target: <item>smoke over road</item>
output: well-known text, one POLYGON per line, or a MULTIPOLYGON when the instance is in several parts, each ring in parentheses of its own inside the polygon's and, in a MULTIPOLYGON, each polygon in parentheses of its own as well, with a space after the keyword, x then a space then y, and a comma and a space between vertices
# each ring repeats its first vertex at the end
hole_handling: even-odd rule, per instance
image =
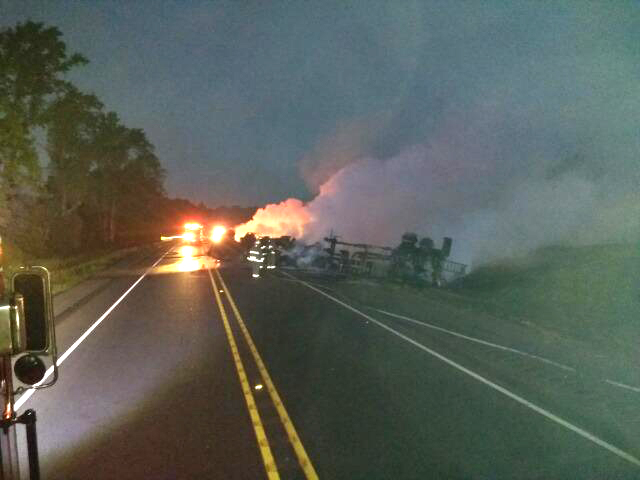
MULTIPOLYGON (((585 2, 590 8, 569 8, 571 15, 555 17, 542 9, 531 12, 541 29, 528 29, 530 15, 485 18, 486 23, 472 23, 477 40, 454 50, 449 30, 439 32, 435 26, 416 59, 416 86, 383 109, 335 122, 335 131, 325 134, 299 163, 315 197, 306 202, 290 199, 261 208, 250 223, 237 227, 238 236, 249 230, 264 234, 297 236, 310 243, 333 231, 348 241, 395 245, 404 231, 412 231, 440 242, 443 236, 454 237, 452 259, 475 264, 496 257, 516 255, 546 244, 585 244, 640 241, 640 85, 637 81, 640 56, 637 49, 640 21, 624 7, 585 2), (508 41, 501 44, 493 29, 498 28, 508 41), (438 50, 450 53, 446 61, 437 55, 438 50)), ((469 25, 461 25, 459 31, 469 33, 469 25)))

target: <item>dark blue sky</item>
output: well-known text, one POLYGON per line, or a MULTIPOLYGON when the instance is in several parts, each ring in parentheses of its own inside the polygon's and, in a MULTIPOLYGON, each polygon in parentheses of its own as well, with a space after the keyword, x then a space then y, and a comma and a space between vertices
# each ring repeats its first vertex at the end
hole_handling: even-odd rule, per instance
POLYGON ((82 52, 91 62, 73 73, 70 78, 85 90, 94 92, 130 126, 145 129, 168 173, 168 193, 211 204, 262 204, 290 197, 311 198, 315 183, 324 180, 323 167, 331 171, 363 154, 385 159, 414 144, 426 144, 452 121, 461 130, 468 111, 473 118, 480 109, 490 109, 498 119, 490 118, 493 131, 470 131, 468 141, 481 134, 483 146, 499 145, 490 160, 494 186, 527 171, 532 156, 556 158, 590 148, 595 136, 615 131, 619 138, 609 146, 622 152, 621 175, 633 167, 627 155, 637 146, 637 129, 640 28, 637 2, 577 2, 331 1, 232 1, 226 2, 110 1, 0 1, 0 27, 31 19, 60 27, 71 51, 82 52), (614 124, 603 133, 600 125, 614 124))

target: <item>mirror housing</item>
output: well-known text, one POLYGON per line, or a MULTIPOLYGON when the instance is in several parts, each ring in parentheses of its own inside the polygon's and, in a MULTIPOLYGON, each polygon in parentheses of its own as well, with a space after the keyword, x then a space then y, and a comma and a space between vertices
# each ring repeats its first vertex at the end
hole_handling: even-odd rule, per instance
POLYGON ((21 294, 16 294, 12 299, 11 303, 0 305, 0 355, 11 355, 23 351, 26 347, 26 330, 24 324, 25 315, 24 314, 24 299, 21 294))
POLYGON ((21 268, 12 275, 11 284, 14 302, 21 296, 23 301, 24 318, 20 326, 24 331, 25 340, 24 347, 21 351, 26 351, 50 356, 55 349, 55 331, 49 271, 43 267, 21 268))
MULTIPOLYGON (((49 272, 46 268, 39 266, 19 268, 11 277, 11 283, 12 299, 11 306, 16 312, 15 316, 17 320, 11 321, 12 335, 12 354, 27 353, 14 362, 14 370, 18 379, 22 382, 35 388, 43 388, 53 385, 57 380, 58 374, 53 305, 49 272), (45 365, 40 357, 51 357, 54 378, 45 384, 40 383, 45 379, 45 365)), ((0 341, 4 338, 0 330, 0 341)), ((4 345, 0 344, 0 352, 4 345)))

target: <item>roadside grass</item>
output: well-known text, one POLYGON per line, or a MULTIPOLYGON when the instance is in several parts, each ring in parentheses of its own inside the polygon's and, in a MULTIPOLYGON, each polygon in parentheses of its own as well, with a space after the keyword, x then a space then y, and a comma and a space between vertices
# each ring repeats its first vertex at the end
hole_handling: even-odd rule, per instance
POLYGON ((149 246, 138 246, 112 250, 99 250, 61 258, 46 258, 40 259, 32 258, 16 249, 11 250, 11 261, 7 266, 7 271, 9 275, 20 265, 33 265, 44 266, 50 271, 53 295, 60 293, 76 285, 115 264, 121 260, 144 250, 149 246))
POLYGON ((61 260, 55 259, 48 261, 44 260, 43 265, 51 270, 52 286, 53 293, 56 294, 66 290, 76 285, 89 278, 95 274, 106 269, 119 261, 135 253, 140 247, 133 247, 109 252, 100 253, 92 257, 84 256, 79 256, 75 258, 61 260))
POLYGON ((416 306, 426 300, 442 302, 473 312, 481 312, 510 321, 527 323, 551 334, 583 341, 625 354, 638 354, 640 350, 640 245, 601 245, 584 247, 547 247, 539 249, 524 257, 497 261, 480 267, 456 282, 442 289, 409 287, 387 282, 345 282, 345 293, 365 303, 379 307, 385 303, 416 302, 416 306))
POLYGON ((482 304, 486 311, 498 315, 528 320, 545 328, 557 331, 575 338, 593 341, 605 341, 620 348, 637 350, 635 344, 640 332, 640 252, 637 245, 603 245, 583 247, 549 247, 540 249, 523 258, 499 261, 479 268, 457 282, 446 290, 482 304))

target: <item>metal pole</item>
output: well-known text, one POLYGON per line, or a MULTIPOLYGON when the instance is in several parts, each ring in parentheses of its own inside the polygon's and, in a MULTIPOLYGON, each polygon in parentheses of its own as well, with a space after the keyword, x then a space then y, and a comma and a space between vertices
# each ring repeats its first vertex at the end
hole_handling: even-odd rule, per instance
MULTIPOLYGON (((12 381, 13 377, 11 355, 4 355, 0 357, 0 394, 2 413, 0 419, 2 426, 0 429, 0 480, 19 480, 20 475, 18 462, 17 441, 15 426, 13 423, 15 417, 14 410, 13 386, 12 381)), ((5 290, 3 270, 4 262, 2 244, 2 238, 0 235, 0 302, 5 302, 5 290)))
POLYGON ((37 420, 36 413, 33 409, 27 409, 18 419, 19 422, 25 424, 29 466, 30 480, 40 480, 39 456, 37 443, 36 420, 37 420))
POLYGON ((0 480, 19 480, 20 473, 19 470, 16 433, 15 426, 12 421, 15 417, 13 406, 13 396, 12 373, 11 357, 7 355, 0 357, 0 394, 2 398, 2 419, 3 425, 0 431, 0 480))

